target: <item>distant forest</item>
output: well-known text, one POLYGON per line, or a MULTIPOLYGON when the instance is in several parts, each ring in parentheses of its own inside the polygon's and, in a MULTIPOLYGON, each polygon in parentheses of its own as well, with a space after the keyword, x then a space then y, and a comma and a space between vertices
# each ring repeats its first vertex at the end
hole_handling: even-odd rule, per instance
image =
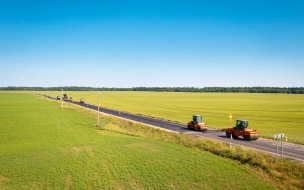
POLYGON ((0 87, 0 91, 61 91, 62 89, 65 91, 142 91, 165 92, 209 92, 238 93, 274 93, 297 94, 304 94, 304 87, 290 87, 286 88, 276 87, 206 87, 202 88, 190 87, 144 87, 122 88, 108 88, 104 87, 100 88, 92 87, 66 86, 62 87, 20 87, 10 86, 8 87, 0 87))

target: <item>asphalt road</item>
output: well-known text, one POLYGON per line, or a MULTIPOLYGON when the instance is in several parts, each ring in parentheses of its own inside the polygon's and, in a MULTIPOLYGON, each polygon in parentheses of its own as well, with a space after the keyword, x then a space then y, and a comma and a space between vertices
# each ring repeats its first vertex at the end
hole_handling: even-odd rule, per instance
MULTIPOLYGON (((209 129, 205 132, 203 132, 188 130, 186 124, 181 124, 147 117, 114 110, 106 108, 100 107, 98 111, 108 114, 146 124, 151 125, 170 130, 189 135, 205 138, 213 139, 227 144, 227 146, 236 146, 234 145, 247 147, 272 154, 276 154, 276 141, 268 139, 260 138, 254 141, 245 141, 241 138, 237 139, 233 139, 227 138, 225 132, 217 131, 219 130, 209 129)), ((298 145, 291 143, 283 142, 283 158, 301 161, 304 162, 304 145, 298 145)), ((77 102, 73 101, 74 102, 68 101, 71 103, 97 111, 98 107, 90 104, 77 102)), ((278 157, 282 156, 281 155, 281 141, 279 140, 278 144, 279 146, 278 157)))

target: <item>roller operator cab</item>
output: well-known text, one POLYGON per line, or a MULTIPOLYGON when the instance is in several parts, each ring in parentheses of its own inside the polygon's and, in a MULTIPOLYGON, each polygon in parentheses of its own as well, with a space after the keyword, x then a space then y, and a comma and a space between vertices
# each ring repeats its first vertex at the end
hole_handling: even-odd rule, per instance
POLYGON ((227 128, 226 131, 226 135, 228 138, 232 137, 234 139, 239 138, 237 137, 241 136, 245 139, 244 140, 250 141, 251 140, 255 140, 259 138, 259 132, 257 130, 251 129, 248 126, 248 120, 244 120, 238 119, 240 120, 236 120, 236 123, 235 127, 231 128, 227 128))
POLYGON ((206 131, 208 130, 208 126, 207 124, 203 122, 202 117, 201 115, 193 115, 192 121, 187 124, 188 129, 191 129, 201 131, 206 131))

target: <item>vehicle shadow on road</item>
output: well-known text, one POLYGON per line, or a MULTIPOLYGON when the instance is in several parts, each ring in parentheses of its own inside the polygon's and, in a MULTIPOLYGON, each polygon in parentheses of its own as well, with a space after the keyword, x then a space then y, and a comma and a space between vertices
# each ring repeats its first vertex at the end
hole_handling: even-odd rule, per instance
MULTIPOLYGON (((220 135, 217 137, 228 139, 229 139, 231 138, 229 138, 225 135, 220 135)), ((238 137, 234 139, 231 139, 232 140, 245 140, 241 137, 238 137)))
POLYGON ((179 129, 183 131, 183 132, 187 131, 192 132, 198 132, 207 133, 208 129, 207 131, 198 131, 190 129, 189 129, 186 127, 180 127, 179 129))

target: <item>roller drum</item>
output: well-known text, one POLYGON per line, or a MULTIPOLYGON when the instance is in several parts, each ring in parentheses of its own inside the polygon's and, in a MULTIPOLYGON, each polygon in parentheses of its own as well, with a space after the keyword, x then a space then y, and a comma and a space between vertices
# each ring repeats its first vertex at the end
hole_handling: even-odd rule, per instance
POLYGON ((259 134, 250 134, 250 140, 257 140, 259 138, 259 134))

